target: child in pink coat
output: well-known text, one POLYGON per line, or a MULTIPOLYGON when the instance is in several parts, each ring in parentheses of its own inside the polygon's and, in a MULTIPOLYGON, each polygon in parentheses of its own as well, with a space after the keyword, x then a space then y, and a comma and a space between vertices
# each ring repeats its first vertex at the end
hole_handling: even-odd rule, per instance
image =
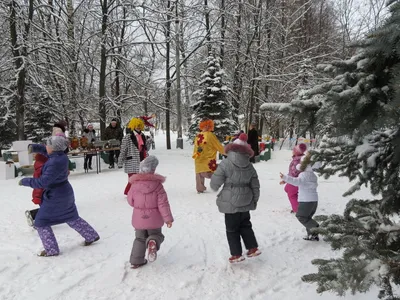
POLYGON ((160 248, 160 246, 164 239, 162 232, 162 226, 166 223, 169 229, 172 225, 173 219, 167 195, 163 187, 164 177, 154 173, 158 164, 158 159, 154 156, 149 156, 140 163, 139 174, 135 174, 129 178, 131 185, 127 199, 129 204, 134 207, 132 219, 132 224, 135 229, 135 238, 130 258, 131 268, 136 269, 148 263, 145 258, 146 248, 148 251, 148 259, 151 263, 157 259, 157 252, 160 248))
MULTIPOLYGON (((296 146, 295 146, 292 153, 293 153, 292 160, 289 166, 289 170, 288 175, 292 177, 297 178, 301 172, 301 171, 297 170, 296 167, 300 162, 302 157, 306 151, 308 147, 304 144, 300 144, 296 146)), ((292 207, 292 213, 297 213, 298 209, 298 187, 287 183, 284 189, 287 194, 292 207)))

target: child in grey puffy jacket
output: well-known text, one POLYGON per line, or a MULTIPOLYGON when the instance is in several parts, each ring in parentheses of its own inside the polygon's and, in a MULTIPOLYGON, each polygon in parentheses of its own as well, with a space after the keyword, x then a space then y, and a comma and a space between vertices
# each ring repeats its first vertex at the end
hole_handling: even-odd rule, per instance
POLYGON ((260 193, 260 186, 257 173, 249 159, 253 156, 253 151, 247 143, 247 134, 242 133, 237 140, 225 147, 227 158, 222 161, 213 175, 211 179, 211 188, 216 191, 223 185, 223 187, 217 197, 217 204, 220 212, 225 214, 225 220, 227 237, 230 250, 232 257, 228 260, 232 263, 243 261, 241 239, 243 239, 247 252, 247 257, 253 257, 261 254, 252 228, 252 224, 250 220, 250 210, 255 210, 256 208, 260 193))
POLYGON ((287 183, 299 187, 298 201, 299 203, 298 210, 296 214, 296 217, 299 221, 306 229, 308 235, 303 239, 311 241, 319 241, 318 235, 311 232, 312 229, 320 226, 313 218, 318 205, 318 194, 317 190, 318 184, 318 179, 313 170, 319 167, 318 163, 311 165, 311 157, 309 153, 301 159, 300 164, 297 165, 297 169, 302 172, 297 178, 286 175, 280 174, 281 180, 282 178, 281 184, 287 183))

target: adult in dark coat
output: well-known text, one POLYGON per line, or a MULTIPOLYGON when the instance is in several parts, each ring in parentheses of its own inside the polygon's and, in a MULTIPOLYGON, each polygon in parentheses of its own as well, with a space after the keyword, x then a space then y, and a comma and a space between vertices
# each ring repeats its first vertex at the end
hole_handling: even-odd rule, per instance
MULTIPOLYGON (((122 142, 123 136, 123 131, 121 127, 119 125, 116 119, 112 119, 110 125, 106 128, 105 133, 105 140, 110 140, 114 139, 119 141, 122 142)), ((109 151, 109 164, 110 162, 109 168, 111 169, 115 167, 115 163, 114 156, 116 156, 117 162, 120 154, 120 150, 116 150, 114 151, 109 151)))
POLYGON ((59 248, 51 226, 59 224, 66 223, 80 234, 85 240, 85 245, 89 245, 98 240, 100 235, 84 220, 80 218, 75 203, 74 192, 72 187, 68 180, 68 176, 69 172, 68 167, 68 158, 64 151, 69 142, 63 134, 59 133, 55 136, 48 138, 46 147, 42 145, 30 145, 32 152, 47 154, 49 158, 43 166, 42 171, 42 175, 38 178, 24 178, 20 181, 20 185, 27 186, 36 189, 44 189, 41 206, 35 218, 34 224, 43 243, 44 249, 38 256, 53 256, 59 254, 59 248))
POLYGON ((248 141, 247 141, 250 145, 254 153, 254 155, 250 158, 250 162, 255 163, 255 156, 258 156, 259 154, 258 134, 258 132, 256 128, 256 124, 252 123, 250 127, 250 129, 248 133, 248 141))

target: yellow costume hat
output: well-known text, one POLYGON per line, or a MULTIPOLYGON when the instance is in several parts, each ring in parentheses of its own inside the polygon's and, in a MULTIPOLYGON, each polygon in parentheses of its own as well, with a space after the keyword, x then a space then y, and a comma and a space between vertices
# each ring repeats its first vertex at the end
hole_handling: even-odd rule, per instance
POLYGON ((202 130, 203 131, 205 127, 208 127, 209 129, 209 131, 214 131, 214 121, 210 120, 211 119, 208 119, 201 121, 199 126, 200 130, 202 130))
POLYGON ((136 118, 132 118, 129 123, 127 127, 132 130, 137 129, 135 128, 139 128, 142 132, 144 129, 144 121, 142 119, 136 118))

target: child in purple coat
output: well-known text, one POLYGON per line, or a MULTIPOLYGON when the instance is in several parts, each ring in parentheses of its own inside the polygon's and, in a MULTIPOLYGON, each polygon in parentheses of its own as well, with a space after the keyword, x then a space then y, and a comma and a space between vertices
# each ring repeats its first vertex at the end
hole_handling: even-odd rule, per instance
POLYGON ((42 167, 42 175, 38 178, 23 178, 19 183, 20 185, 30 187, 34 189, 45 189, 41 201, 41 206, 34 220, 34 225, 37 230, 44 247, 39 256, 57 256, 60 252, 59 247, 51 226, 66 223, 80 234, 85 240, 83 245, 87 246, 99 240, 99 235, 86 221, 79 216, 75 203, 74 191, 68 180, 68 158, 64 150, 68 147, 68 141, 63 133, 57 133, 56 136, 51 136, 47 141, 47 145, 30 145, 32 152, 47 154, 49 158, 42 167))
MULTIPOLYGON (((288 175, 292 177, 297 178, 301 172, 301 171, 297 170, 296 167, 300 162, 302 157, 306 151, 307 150, 307 146, 306 145, 302 143, 294 147, 292 154, 293 154, 291 164, 290 162, 288 175)), ((292 209, 291 213, 297 213, 298 209, 298 187, 287 183, 284 189, 287 194, 292 207, 292 209)))
POLYGON ((136 269, 148 263, 145 258, 146 248, 148 251, 148 259, 151 263, 157 259, 157 252, 160 248, 161 243, 164 241, 164 236, 162 233, 162 226, 166 223, 169 229, 172 225, 173 219, 167 195, 163 187, 164 177, 155 173, 158 163, 158 159, 154 156, 149 156, 140 163, 139 174, 135 174, 130 177, 131 188, 128 193, 128 203, 134 208, 132 218, 132 224, 135 229, 135 238, 130 258, 131 268, 136 269))

